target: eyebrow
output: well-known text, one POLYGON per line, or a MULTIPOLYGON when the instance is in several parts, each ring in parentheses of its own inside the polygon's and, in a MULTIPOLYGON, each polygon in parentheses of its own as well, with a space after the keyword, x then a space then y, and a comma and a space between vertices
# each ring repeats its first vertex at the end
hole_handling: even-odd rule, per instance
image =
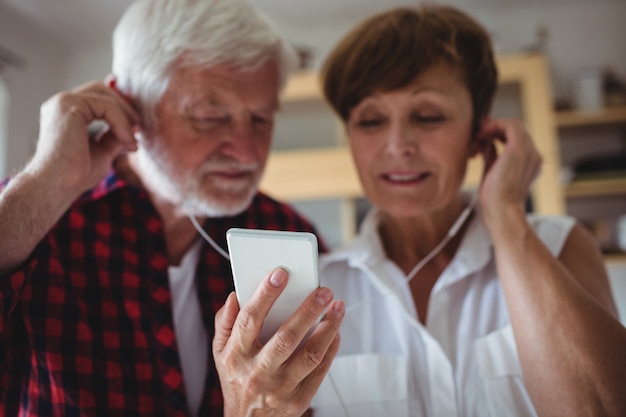
MULTIPOLYGON (((197 100, 190 99, 188 97, 181 102, 181 107, 186 110, 191 110, 196 108, 200 106, 208 106, 216 108, 223 108, 227 107, 227 106, 218 94, 212 93, 208 96, 204 97, 197 100)), ((253 109, 253 111, 260 112, 268 112, 272 113, 278 111, 280 108, 280 102, 277 100, 272 100, 272 102, 266 105, 253 109)))

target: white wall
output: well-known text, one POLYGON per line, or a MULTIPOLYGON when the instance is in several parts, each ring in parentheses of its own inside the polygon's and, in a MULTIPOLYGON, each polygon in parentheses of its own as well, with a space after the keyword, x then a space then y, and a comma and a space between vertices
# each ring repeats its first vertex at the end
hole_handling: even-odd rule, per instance
POLYGON ((110 39, 103 39, 102 43, 88 47, 73 51, 69 57, 67 63, 67 70, 62 79, 62 88, 71 88, 93 80, 102 80, 111 72, 112 60, 111 40, 110 39))
POLYGON ((27 65, 22 69, 9 67, 3 72, 2 76, 11 99, 8 115, 8 139, 5 150, 6 164, 1 174, 14 172, 22 166, 33 153, 38 133, 39 110, 41 103, 60 88, 66 54, 60 46, 50 42, 49 37, 31 29, 29 24, 12 10, 0 2, 0 43, 6 48, 22 57, 27 65))

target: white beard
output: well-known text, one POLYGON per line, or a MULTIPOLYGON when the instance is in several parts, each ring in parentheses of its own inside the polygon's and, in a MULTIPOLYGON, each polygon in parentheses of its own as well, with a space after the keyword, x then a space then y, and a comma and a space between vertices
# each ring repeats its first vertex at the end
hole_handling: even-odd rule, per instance
POLYGON ((258 163, 250 164, 241 164, 229 157, 214 157, 204 162, 194 172, 185 172, 177 169, 165 152, 152 145, 148 149, 144 140, 136 154, 142 173, 143 180, 149 188, 167 200, 180 204, 186 214, 198 217, 215 217, 234 216, 244 211, 248 207, 255 195, 261 178, 260 174, 255 174, 252 180, 235 184, 218 183, 210 178, 210 173, 218 168, 226 167, 258 173, 260 168, 258 163))

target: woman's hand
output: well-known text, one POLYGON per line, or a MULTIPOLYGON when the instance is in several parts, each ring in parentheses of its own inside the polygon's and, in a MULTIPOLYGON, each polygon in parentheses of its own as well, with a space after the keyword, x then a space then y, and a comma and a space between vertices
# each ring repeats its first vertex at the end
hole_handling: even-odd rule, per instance
POLYGON ((234 292, 229 296, 224 307, 217 313, 215 321, 215 336, 213 342, 213 353, 224 397, 224 415, 228 417, 237 416, 301 416, 307 409, 320 384, 328 371, 339 346, 339 327, 343 317, 345 307, 342 301, 332 301, 332 292, 327 288, 319 288, 309 295, 294 314, 285 322, 268 342, 263 345, 259 342, 259 335, 266 315, 286 285, 288 277, 285 270, 277 269, 264 280, 249 301, 239 310, 234 292), (309 338, 301 344, 302 340, 326 310, 324 318, 317 326, 309 338))
POLYGON ((540 171, 542 159, 534 145, 532 139, 522 123, 516 120, 493 119, 485 121, 478 135, 478 140, 483 142, 482 151, 485 163, 482 183, 479 195, 479 201, 485 222, 489 225, 502 220, 512 208, 524 214, 524 207, 530 188, 540 171), (499 154, 496 146, 498 142, 503 145, 499 154))

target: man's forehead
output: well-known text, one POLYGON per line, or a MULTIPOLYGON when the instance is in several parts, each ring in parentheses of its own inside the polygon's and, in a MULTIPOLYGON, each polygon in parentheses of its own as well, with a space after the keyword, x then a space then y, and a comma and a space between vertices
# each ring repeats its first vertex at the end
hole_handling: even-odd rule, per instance
POLYGON ((256 111, 270 112, 274 112, 278 110, 279 106, 278 96, 268 97, 261 96, 257 97, 253 96, 242 96, 235 91, 223 86, 208 87, 202 91, 195 90, 186 94, 180 90, 175 100, 176 106, 181 109, 188 110, 207 108, 224 109, 230 109, 236 107, 243 107, 250 108, 256 111))
POLYGON ((276 111, 279 106, 279 100, 278 69, 274 62, 270 61, 256 68, 245 70, 232 65, 219 64, 208 67, 197 65, 178 65, 173 68, 169 87, 166 93, 172 101, 176 102, 176 107, 217 106, 234 106, 239 104, 252 108, 262 108, 267 111, 276 111))

